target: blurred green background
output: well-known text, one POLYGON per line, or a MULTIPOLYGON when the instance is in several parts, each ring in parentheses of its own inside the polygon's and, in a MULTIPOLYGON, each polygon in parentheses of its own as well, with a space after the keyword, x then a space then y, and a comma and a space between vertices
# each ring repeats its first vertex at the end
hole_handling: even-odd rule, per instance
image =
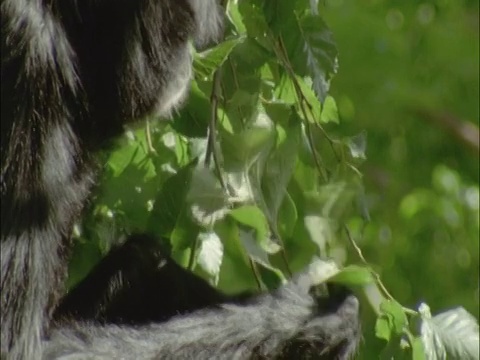
MULTIPOLYGON (((417 307, 412 301, 426 301, 435 312, 461 305, 478 318, 479 314, 479 86, 479 2, 444 0, 424 2, 367 0, 363 1, 330 0, 325 2, 322 15, 332 30, 338 45, 340 69, 332 84, 331 94, 336 98, 341 117, 340 125, 334 130, 345 136, 367 131, 367 160, 362 168, 371 220, 364 231, 360 245, 366 257, 377 269, 394 297, 406 306, 417 307)), ((365 342, 362 358, 376 358, 382 345, 373 336, 373 332, 364 332, 365 342)), ((373 326, 374 316, 367 313, 367 327, 373 326)), ((358 232, 362 231, 354 218, 350 224, 358 232)))

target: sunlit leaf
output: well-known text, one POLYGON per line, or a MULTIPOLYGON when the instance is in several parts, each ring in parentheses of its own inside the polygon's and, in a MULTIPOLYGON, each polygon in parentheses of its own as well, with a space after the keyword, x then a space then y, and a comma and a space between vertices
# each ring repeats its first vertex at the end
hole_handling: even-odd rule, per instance
POLYGON ((259 243, 263 241, 267 237, 268 231, 268 223, 262 211, 258 207, 246 205, 232 210, 230 211, 229 215, 241 224, 250 227, 255 230, 256 238, 259 243))
POLYGON ((445 359, 445 358, 462 360, 479 359, 479 346, 480 342, 479 333, 479 326, 477 320, 463 308, 456 308, 439 314, 433 317, 429 318, 424 304, 422 314, 421 335, 428 360, 445 359))
POLYGON ((369 284, 373 282, 374 280, 370 269, 363 267, 351 265, 342 269, 329 280, 331 281, 340 283, 349 286, 360 286, 369 284))
POLYGON ((211 79, 215 70, 219 68, 227 58, 233 49, 238 44, 243 41, 243 37, 235 37, 237 38, 232 38, 225 41, 212 48, 200 53, 196 53, 193 64, 196 76, 200 79, 204 80, 211 79))
POLYGON ((205 168, 196 168, 192 177, 192 182, 188 194, 187 199, 191 205, 191 214, 194 220, 199 224, 209 228, 217 221, 225 216, 229 210, 229 204, 228 197, 211 171, 205 168))
POLYGON ((217 234, 213 232, 201 232, 198 236, 199 246, 197 258, 197 262, 207 273, 213 277, 217 277, 220 271, 220 267, 222 263, 224 250, 223 245, 219 238, 217 234))

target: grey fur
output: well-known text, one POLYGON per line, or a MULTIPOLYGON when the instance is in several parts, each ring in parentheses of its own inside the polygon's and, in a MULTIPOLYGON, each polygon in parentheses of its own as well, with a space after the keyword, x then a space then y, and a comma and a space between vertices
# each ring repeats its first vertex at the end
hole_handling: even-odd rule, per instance
MULTIPOLYGON (((218 309, 202 310, 183 316, 176 317, 163 324, 143 326, 135 328, 123 326, 108 325, 101 327, 79 322, 64 325, 53 331, 51 339, 47 344, 44 359, 123 359, 127 360, 144 359, 190 359, 195 360, 226 359, 253 359, 257 358, 280 359, 291 359, 285 355, 292 352, 286 350, 290 341, 297 339, 304 342, 305 351, 300 350, 298 359, 322 359, 317 342, 328 343, 331 347, 341 345, 346 339, 350 340, 339 353, 338 359, 345 359, 353 354, 359 334, 358 311, 358 300, 353 296, 346 297, 333 312, 324 312, 320 309, 315 316, 311 316, 317 311, 315 301, 308 293, 308 289, 300 285, 298 280, 273 293, 261 295, 247 305, 227 304, 218 309), (308 345, 312 346, 312 353, 308 352, 308 345)), ((331 349, 324 348, 325 353, 331 349)))

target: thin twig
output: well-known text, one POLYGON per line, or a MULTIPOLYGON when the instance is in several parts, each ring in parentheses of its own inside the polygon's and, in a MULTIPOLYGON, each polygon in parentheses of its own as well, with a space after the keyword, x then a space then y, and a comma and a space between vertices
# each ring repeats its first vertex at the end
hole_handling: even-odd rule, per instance
POLYGON ((257 286, 259 290, 264 290, 262 284, 262 283, 260 280, 260 275, 258 272, 258 270, 255 263, 251 257, 249 257, 249 260, 252 271, 254 275, 254 278, 256 282, 257 286))
POLYGON ((212 90, 210 98, 211 110, 211 114, 209 123, 208 132, 207 148, 205 158, 205 165, 207 168, 209 167, 211 158, 213 158, 214 165, 217 176, 221 185, 224 190, 228 190, 222 176, 216 144, 217 140, 217 134, 216 130, 218 107, 218 94, 220 90, 221 80, 220 70, 218 68, 213 75, 213 81, 212 90))
MULTIPOLYGON (((398 302, 395 299, 387 289, 383 283, 378 273, 371 269, 370 265, 365 258, 361 249, 353 238, 349 229, 347 225, 344 224, 343 227, 349 241, 352 246, 357 254, 362 263, 370 269, 370 272, 373 276, 377 285, 387 299, 398 302)), ((413 316, 417 316, 418 314, 417 312, 411 309, 402 306, 403 311, 408 314, 413 316)))
POLYGON ((148 119, 146 119, 145 122, 145 131, 147 146, 148 152, 152 154, 157 154, 152 142, 151 135, 150 123, 148 119))
POLYGON ((193 271, 193 266, 195 262, 196 252, 198 244, 198 236, 195 238, 191 247, 191 251, 187 268, 191 271, 193 271))

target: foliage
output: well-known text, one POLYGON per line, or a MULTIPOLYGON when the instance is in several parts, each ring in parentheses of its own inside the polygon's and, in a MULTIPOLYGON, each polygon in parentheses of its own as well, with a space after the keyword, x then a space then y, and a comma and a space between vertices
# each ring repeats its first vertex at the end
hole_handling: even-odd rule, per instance
MULTIPOLYGON (((164 240, 174 259, 227 292, 274 288, 318 258, 333 258, 338 265, 352 264, 329 272, 328 279, 354 287, 365 300, 366 317, 376 316, 376 328, 365 326, 366 345, 359 357, 379 356, 373 335, 387 342, 381 354, 382 358, 448 359, 478 358, 478 323, 465 309, 459 308, 431 316, 427 305, 423 304, 416 310, 400 305, 399 301, 411 302, 386 274, 387 287, 400 291, 392 296, 380 279, 379 270, 367 262, 359 246, 364 246, 376 262, 388 269, 386 259, 395 259, 396 251, 405 251, 407 244, 417 252, 417 245, 408 242, 420 233, 427 238, 440 221, 447 231, 465 229, 464 253, 472 254, 469 240, 478 228, 478 203, 468 207, 479 188, 464 183, 450 167, 438 165, 433 176, 434 189, 416 188, 404 195, 397 209, 389 202, 385 213, 397 219, 401 226, 399 246, 372 251, 371 247, 384 223, 373 218, 369 226, 371 203, 369 188, 363 186, 363 176, 358 167, 365 161, 367 137, 361 126, 350 137, 338 136, 341 120, 351 117, 352 101, 344 94, 338 94, 339 105, 329 93, 330 83, 338 68, 337 46, 329 29, 319 13, 320 6, 314 1, 234 0, 227 2, 226 39, 212 48, 196 54, 194 62, 195 75, 187 103, 169 122, 152 118, 146 119, 143 127, 128 129, 117 150, 105 153, 102 181, 83 224, 76 227, 76 249, 71 265, 70 286, 79 281, 122 235, 138 231, 147 231, 164 240)), ((441 267, 442 256, 424 265, 424 257, 411 251, 407 253, 416 259, 406 281, 416 283, 415 272, 424 266, 441 267)), ((449 250, 456 244, 451 238, 449 244, 430 243, 429 252, 449 250)), ((375 152, 382 152, 381 144, 374 136, 375 152)), ((382 80, 372 75, 368 80, 374 83, 382 80)), ((321 260, 324 271, 330 262, 321 260)), ((478 257, 471 262, 478 265, 478 257)))

